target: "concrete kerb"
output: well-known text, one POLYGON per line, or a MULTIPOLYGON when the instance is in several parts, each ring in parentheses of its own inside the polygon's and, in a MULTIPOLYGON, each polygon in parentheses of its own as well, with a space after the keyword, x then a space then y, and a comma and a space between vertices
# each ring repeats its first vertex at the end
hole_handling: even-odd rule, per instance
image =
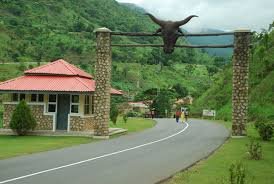
POLYGON ((101 140, 105 140, 109 139, 109 136, 93 136, 93 139, 101 140))
MULTIPOLYGON (((82 132, 76 131, 72 131, 68 132, 64 131, 58 131, 54 132, 50 131, 36 130, 37 131, 32 131, 27 135, 38 136, 63 136, 88 137, 92 137, 95 139, 109 139, 109 136, 94 136, 94 132, 92 131, 86 131, 82 132)), ((127 131, 126 129, 118 128, 110 128, 109 130, 109 134, 110 136, 117 135, 124 133, 128 132, 127 131)), ((16 134, 13 130, 9 129, 0 129, 0 135, 16 135, 16 134)))
POLYGON ((231 138, 236 139, 246 138, 248 136, 231 136, 231 138))

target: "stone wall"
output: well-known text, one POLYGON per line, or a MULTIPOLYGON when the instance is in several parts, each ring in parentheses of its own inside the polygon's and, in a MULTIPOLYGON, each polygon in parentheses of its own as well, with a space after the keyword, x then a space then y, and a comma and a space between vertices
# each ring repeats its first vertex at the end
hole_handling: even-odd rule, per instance
POLYGON ((250 46, 249 48, 250 43, 250 39, 251 33, 247 30, 241 30, 235 31, 234 40, 234 44, 233 67, 233 80, 232 103, 232 135, 237 136, 242 136, 246 135, 246 130, 245 126, 247 122, 248 116, 248 84, 249 68, 250 46))
POLYGON ((10 128, 9 126, 9 122, 10 124, 12 114, 16 107, 16 105, 4 104, 3 107, 4 107, 3 116, 3 128, 10 128))
POLYGON ((94 117, 86 117, 74 116, 70 116, 70 131, 90 131, 94 130, 94 117))
POLYGON ((53 115, 44 115, 44 105, 30 105, 32 112, 37 122, 37 125, 36 130, 53 130, 53 115))
MULTIPOLYGON (((51 115, 44 115, 44 105, 29 105, 31 109, 31 111, 37 123, 36 130, 52 130, 53 128, 53 116, 51 115)), ((3 128, 10 128, 9 126, 9 122, 10 124, 12 114, 16 107, 16 104, 4 104, 3 123, 3 128)))
POLYGON ((110 84, 111 78, 111 64, 112 60, 111 51, 111 31, 106 28, 101 28, 96 30, 96 34, 97 44, 96 53, 97 59, 95 69, 95 75, 96 87, 94 97, 95 122, 94 127, 94 134, 96 138, 98 136, 107 138, 109 135, 109 125, 110 103, 110 96, 111 82, 110 84))

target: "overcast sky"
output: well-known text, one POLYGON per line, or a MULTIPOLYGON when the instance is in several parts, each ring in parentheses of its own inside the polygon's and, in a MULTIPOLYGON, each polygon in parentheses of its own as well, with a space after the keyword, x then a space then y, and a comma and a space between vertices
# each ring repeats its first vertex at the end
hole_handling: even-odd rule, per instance
POLYGON ((198 30, 204 28, 213 28, 225 30, 234 30, 240 28, 250 28, 248 29, 259 31, 263 28, 267 29, 269 24, 274 21, 274 0, 116 0, 119 2, 127 2, 136 4, 144 8, 149 12, 154 14, 160 18, 167 20, 178 20, 183 19, 187 16, 192 15, 198 15, 200 18, 193 18, 185 27, 186 29, 191 30, 198 30))

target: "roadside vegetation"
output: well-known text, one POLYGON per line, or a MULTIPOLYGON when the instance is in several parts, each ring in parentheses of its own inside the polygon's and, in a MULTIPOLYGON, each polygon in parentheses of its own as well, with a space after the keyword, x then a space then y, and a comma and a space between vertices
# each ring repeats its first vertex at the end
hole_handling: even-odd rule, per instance
MULTIPOLYGON (((207 159, 201 161, 194 166, 183 172, 178 173, 168 181, 164 184, 201 184, 199 183, 208 184, 232 184, 230 181, 230 169, 233 164, 241 163, 245 169, 245 180, 244 184, 272 184, 274 180, 273 170, 274 160, 273 154, 274 152, 274 137, 269 141, 262 141, 259 134, 254 125, 250 123, 247 130, 248 136, 244 138, 232 138, 227 141, 224 145, 211 156, 207 159), (262 148, 262 159, 250 159, 250 145, 252 141, 258 142, 262 148)), ((227 126, 232 126, 227 122, 223 122, 227 126)))
MULTIPOLYGON (((274 85, 274 22, 269 26, 269 30, 265 30, 260 33, 254 33, 253 40, 253 47, 251 50, 249 82, 249 121, 272 122, 274 123, 274 92, 273 94, 274 85)), ((192 113, 197 114, 201 114, 202 109, 215 109, 217 112, 217 119, 227 120, 227 121, 231 120, 231 115, 232 109, 231 105, 232 85, 232 66, 227 66, 224 71, 219 73, 215 76, 212 84, 210 88, 202 94, 199 98, 195 100, 193 106, 191 107, 192 113)))
POLYGON ((123 117, 121 117, 119 116, 117 120, 117 121, 115 126, 111 121, 110 123, 110 127, 115 128, 120 128, 127 129, 128 131, 128 133, 138 132, 146 129, 151 128, 154 126, 155 126, 156 122, 155 121, 151 119, 135 118, 128 118, 126 123, 124 122, 123 117))

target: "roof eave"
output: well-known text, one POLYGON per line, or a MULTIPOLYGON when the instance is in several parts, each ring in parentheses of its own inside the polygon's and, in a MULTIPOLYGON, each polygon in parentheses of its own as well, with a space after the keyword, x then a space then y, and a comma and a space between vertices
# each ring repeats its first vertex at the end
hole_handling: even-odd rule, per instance
MULTIPOLYGON (((93 95, 94 91, 50 91, 34 90, 0 90, 0 94, 4 94, 17 93, 32 94, 36 93, 34 94, 88 94, 92 93, 93 95)), ((110 95, 117 96, 122 96, 122 94, 117 94, 113 93, 110 95)))

